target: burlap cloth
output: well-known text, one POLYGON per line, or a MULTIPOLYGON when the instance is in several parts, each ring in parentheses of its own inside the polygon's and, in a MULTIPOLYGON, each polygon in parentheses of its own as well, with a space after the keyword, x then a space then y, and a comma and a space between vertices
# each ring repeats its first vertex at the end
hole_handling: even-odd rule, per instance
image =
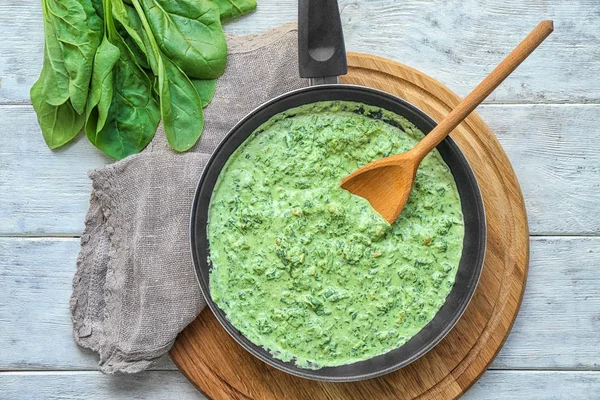
POLYGON ((206 305, 198 287, 191 257, 189 238, 189 222, 192 199, 202 170, 211 153, 234 124, 260 104, 284 92, 305 86, 307 82, 298 77, 296 24, 289 24, 263 34, 228 38, 230 54, 225 74, 218 80, 215 98, 205 110, 205 128, 199 143, 189 153, 177 154, 169 149, 162 128, 158 131, 154 140, 143 152, 89 173, 93 188, 74 279, 70 305, 75 339, 79 345, 96 351, 100 355, 99 367, 104 372, 137 372, 148 368, 171 348, 178 333, 197 316, 206 305))

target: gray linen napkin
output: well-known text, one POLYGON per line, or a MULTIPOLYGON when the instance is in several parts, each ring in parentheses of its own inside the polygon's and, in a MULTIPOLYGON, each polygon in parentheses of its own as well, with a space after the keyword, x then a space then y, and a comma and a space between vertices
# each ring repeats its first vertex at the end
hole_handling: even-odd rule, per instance
POLYGON ((306 82, 298 77, 297 56, 297 33, 295 24, 288 24, 263 34, 228 38, 230 53, 225 74, 217 81, 217 91, 212 102, 205 110, 205 129, 199 142, 190 153, 176 154, 169 149, 163 132, 160 128, 154 140, 143 152, 89 173, 93 188, 73 284, 73 292, 70 303, 75 342, 99 353, 101 372, 112 373, 117 371, 133 373, 146 369, 170 349, 178 333, 197 316, 206 304, 199 291, 192 262, 189 241, 189 221, 192 199, 202 170, 211 153, 234 124, 258 105, 284 92, 305 86, 306 82))

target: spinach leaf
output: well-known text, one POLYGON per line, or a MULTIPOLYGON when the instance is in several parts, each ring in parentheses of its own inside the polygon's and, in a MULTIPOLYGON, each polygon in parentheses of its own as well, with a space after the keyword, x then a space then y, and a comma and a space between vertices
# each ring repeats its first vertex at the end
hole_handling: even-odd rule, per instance
POLYGON ((192 82, 202 101, 202 108, 205 108, 211 102, 216 90, 216 79, 208 80, 201 80, 193 79, 192 82))
POLYGON ((43 136, 49 148, 54 149, 64 145, 76 137, 83 127, 85 120, 85 115, 78 114, 73 108, 69 100, 60 106, 51 105, 42 101, 33 105, 37 114, 38 122, 42 130, 43 136))
POLYGON ((92 5, 94 8, 98 16, 103 19, 104 17, 104 12, 102 2, 102 0, 91 0, 92 5))
POLYGON ((131 51, 137 64, 144 69, 150 69, 150 64, 149 66, 147 54, 144 47, 140 47, 139 43, 121 26, 119 31, 124 41, 128 47, 131 51))
POLYGON ((158 92, 160 96, 160 107, 163 124, 168 143, 175 151, 185 151, 192 147, 198 140, 202 132, 204 122, 202 108, 202 101, 195 87, 187 76, 180 68, 161 52, 151 30, 149 22, 138 0, 132 0, 150 40, 149 53, 153 54, 149 57, 157 60, 158 68, 158 92))
POLYGON ((233 18, 237 17, 250 12, 256 9, 257 5, 256 0, 212 0, 218 7, 220 11, 220 17, 222 21, 226 19, 233 18))
POLYGON ((75 112, 68 98, 69 78, 60 47, 53 25, 49 21, 48 11, 44 0, 42 4, 44 17, 44 30, 46 37, 44 49, 44 61, 40 76, 31 88, 30 96, 44 138, 48 146, 52 149, 62 146, 74 138, 82 128, 85 118, 75 112))
POLYGON ((111 2, 115 0, 104 0, 106 35, 111 44, 118 48, 120 54, 112 69, 113 77, 113 83, 112 98, 104 126, 94 135, 88 135, 88 139, 98 148, 113 158, 120 159, 140 151, 150 142, 156 131, 160 117, 160 110, 157 101, 153 94, 153 82, 136 62, 133 54, 117 31, 112 14, 111 2))
POLYGON ((141 4, 154 36, 161 51, 190 77, 202 79, 211 79, 219 77, 224 72, 227 53, 227 45, 220 21, 219 8, 210 0, 187 1, 183 0, 141 0, 141 4))
MULTIPOLYGON (((120 24, 123 29, 125 34, 121 35, 126 43, 133 53, 137 63, 143 68, 150 68, 150 66, 147 52, 148 44, 148 39, 145 32, 142 27, 139 17, 135 11, 131 6, 127 5, 121 0, 112 0, 112 12, 113 16, 120 24)), ((157 70, 155 64, 153 70, 157 70)))
POLYGON ((159 75, 159 84, 161 115, 168 143, 174 150, 182 152, 191 148, 197 141, 201 135, 204 123, 201 98, 189 78, 171 61, 166 57, 162 57, 159 63, 162 68, 159 75))
POLYGON ((116 63, 120 56, 119 48, 110 43, 106 35, 97 50, 94 60, 94 65, 89 98, 87 104, 85 131, 92 144, 97 141, 96 136, 103 128, 106 122, 113 96, 113 83, 114 79, 113 72, 116 63))
POLYGON ((155 57, 153 57, 152 52, 148 50, 151 46, 149 37, 146 31, 143 27, 141 20, 139 16, 132 5, 126 5, 125 8, 129 17, 130 25, 138 34, 138 35, 141 40, 141 44, 138 43, 138 46, 143 49, 145 54, 146 54, 148 66, 155 74, 158 69, 157 61, 155 57))
POLYGON ((78 114, 83 113, 87 99, 92 70, 93 58, 102 37, 102 19, 98 17, 90 0, 46 0, 48 18, 53 26, 63 54, 64 64, 69 76, 69 96, 73 107, 78 114))
POLYGON ((48 104, 57 106, 66 102, 69 96, 69 76, 65 66, 64 60, 61 48, 53 25, 50 21, 46 0, 42 0, 42 6, 44 18, 44 32, 45 36, 44 55, 44 60, 42 70, 40 76, 34 85, 38 85, 36 90, 31 90, 32 103, 40 103, 42 100, 48 104))
POLYGON ((43 83, 39 80, 32 86, 31 93, 32 103, 37 115, 38 122, 41 128, 43 136, 48 146, 52 149, 58 148, 72 140, 79 132, 82 128, 85 121, 85 116, 76 113, 71 104, 68 100, 62 104, 57 106, 46 102, 43 92, 43 83))

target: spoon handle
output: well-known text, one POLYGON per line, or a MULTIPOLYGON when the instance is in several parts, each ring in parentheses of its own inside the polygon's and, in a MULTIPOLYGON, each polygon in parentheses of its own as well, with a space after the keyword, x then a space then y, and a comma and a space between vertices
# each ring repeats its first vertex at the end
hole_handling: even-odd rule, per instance
POLYGON ((553 30, 553 20, 546 20, 539 23, 535 29, 464 99, 428 134, 410 151, 418 157, 423 158, 436 146, 457 126, 503 81, 545 40, 553 30))

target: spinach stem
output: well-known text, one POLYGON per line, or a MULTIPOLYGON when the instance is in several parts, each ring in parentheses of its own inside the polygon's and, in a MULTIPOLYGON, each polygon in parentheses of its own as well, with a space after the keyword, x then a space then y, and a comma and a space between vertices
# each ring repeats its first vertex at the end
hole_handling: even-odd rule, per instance
POLYGON ((118 34, 114 25, 114 20, 112 14, 112 5, 111 0, 103 0, 104 10, 104 18, 107 36, 113 44, 118 34))
POLYGON ((160 65, 162 64, 162 60, 161 53, 151 28, 144 12, 139 1, 140 0, 132 0, 132 3, 137 12, 139 16, 150 43, 151 51, 156 61, 155 63, 149 62, 153 70, 154 74, 160 77, 159 71, 161 70, 160 65), (154 70, 154 69, 157 64, 159 72, 154 70))

